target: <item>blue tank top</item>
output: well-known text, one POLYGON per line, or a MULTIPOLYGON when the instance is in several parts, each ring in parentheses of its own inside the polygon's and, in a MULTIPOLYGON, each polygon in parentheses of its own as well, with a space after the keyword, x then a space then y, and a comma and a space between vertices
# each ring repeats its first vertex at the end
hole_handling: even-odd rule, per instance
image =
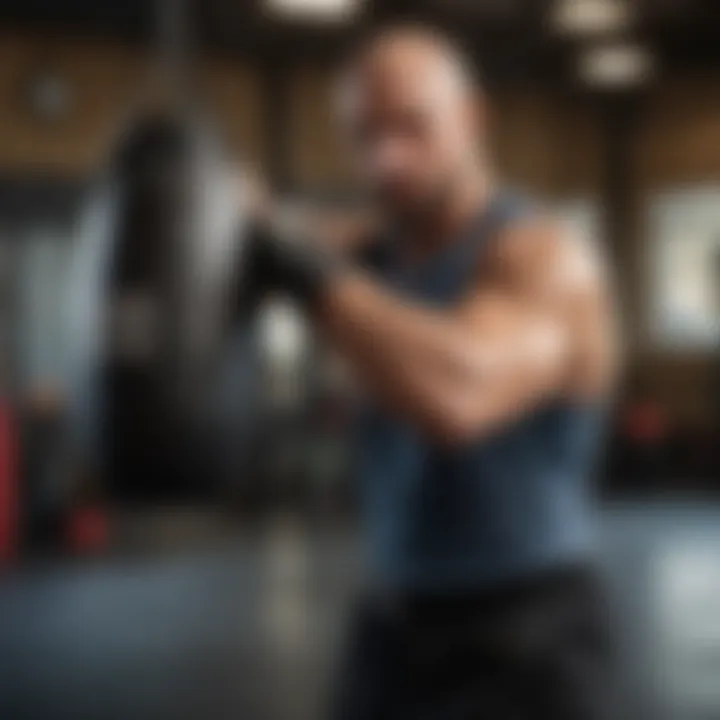
MULTIPOLYGON (((443 590, 492 587, 577 561, 590 553, 594 533, 592 488, 589 477, 601 428, 602 410, 594 405, 552 401, 491 436, 455 448, 442 447, 423 436, 419 430, 377 407, 367 407, 361 426, 359 468, 371 576, 384 588, 443 590)), ((392 243, 384 245, 384 254, 372 263, 384 282, 406 295, 433 306, 449 306, 458 301, 474 280, 484 245, 502 229, 530 211, 530 204, 505 191, 500 193, 466 233, 420 268, 407 269, 395 258, 392 243)))

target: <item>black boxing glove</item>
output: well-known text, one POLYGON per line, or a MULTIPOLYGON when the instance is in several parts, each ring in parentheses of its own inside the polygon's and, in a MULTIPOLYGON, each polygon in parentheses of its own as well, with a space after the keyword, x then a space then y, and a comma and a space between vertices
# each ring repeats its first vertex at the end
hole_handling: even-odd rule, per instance
POLYGON ((240 256, 241 270, 239 274, 239 304, 242 310, 252 309, 267 293, 278 292, 286 293, 298 301, 307 309, 312 309, 326 289, 330 281, 342 268, 341 259, 331 252, 299 234, 293 235, 267 221, 257 221, 245 229, 240 256))

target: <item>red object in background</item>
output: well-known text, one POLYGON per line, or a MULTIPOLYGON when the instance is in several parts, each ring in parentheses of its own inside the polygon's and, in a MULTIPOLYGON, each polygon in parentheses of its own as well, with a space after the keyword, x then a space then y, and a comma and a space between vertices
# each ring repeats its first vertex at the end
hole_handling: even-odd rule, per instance
POLYGON ((18 480, 18 462, 17 439, 11 415, 7 407, 0 404, 0 566, 7 566, 16 558, 18 546, 18 527, 19 501, 17 484, 18 480))
POLYGON ((626 410, 624 420, 625 435, 633 442, 641 444, 657 444, 666 440, 670 429, 670 424, 666 413, 661 405, 648 401, 642 402, 638 401, 630 405, 626 410))
POLYGON ((70 515, 67 530, 67 540, 71 552, 81 555, 91 555, 104 553, 108 549, 110 533, 110 525, 108 515, 103 507, 90 505, 79 507, 72 511, 70 515))

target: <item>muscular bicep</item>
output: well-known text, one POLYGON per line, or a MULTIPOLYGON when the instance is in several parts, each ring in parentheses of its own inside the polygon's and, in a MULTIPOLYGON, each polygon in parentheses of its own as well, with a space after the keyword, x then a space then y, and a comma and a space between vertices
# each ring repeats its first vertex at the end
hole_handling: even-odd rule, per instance
POLYGON ((602 394, 609 380, 611 372, 611 334, 602 272, 597 260, 575 241, 559 234, 556 230, 534 227, 501 239, 481 266, 476 286, 457 310, 456 317, 468 338, 468 361, 465 404, 466 422, 469 432, 481 433, 554 398, 576 398, 602 394))
POLYGON ((460 369, 457 384, 458 401, 465 410, 459 415, 469 435, 478 434, 525 412, 534 405, 562 392, 570 364, 572 341, 569 326, 561 316, 540 310, 506 292, 489 290, 478 294, 465 303, 459 315, 459 321, 467 338, 467 360, 458 364, 460 369))

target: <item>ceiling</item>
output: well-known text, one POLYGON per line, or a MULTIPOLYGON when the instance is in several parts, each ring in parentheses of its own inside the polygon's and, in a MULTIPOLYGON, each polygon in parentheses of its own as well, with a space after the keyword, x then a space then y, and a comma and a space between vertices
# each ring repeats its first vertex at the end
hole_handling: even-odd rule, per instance
MULTIPOLYGON (((249 55, 275 61, 291 61, 301 56, 307 60, 325 61, 339 52, 365 24, 401 18, 428 20, 445 26, 457 33, 481 63, 490 81, 518 78, 565 78, 577 55, 578 41, 560 37, 549 28, 551 0, 366 0, 359 22, 339 25, 281 22, 269 16, 260 0, 187 0, 194 42, 204 49, 249 55)), ((658 56, 663 69, 673 71, 694 68, 720 68, 720 0, 631 0, 636 17, 631 36, 645 41, 658 56)), ((140 42, 153 42, 155 37, 155 5, 147 0, 62 0, 4 0, 0 6, 0 26, 56 32, 86 33, 140 42)))

